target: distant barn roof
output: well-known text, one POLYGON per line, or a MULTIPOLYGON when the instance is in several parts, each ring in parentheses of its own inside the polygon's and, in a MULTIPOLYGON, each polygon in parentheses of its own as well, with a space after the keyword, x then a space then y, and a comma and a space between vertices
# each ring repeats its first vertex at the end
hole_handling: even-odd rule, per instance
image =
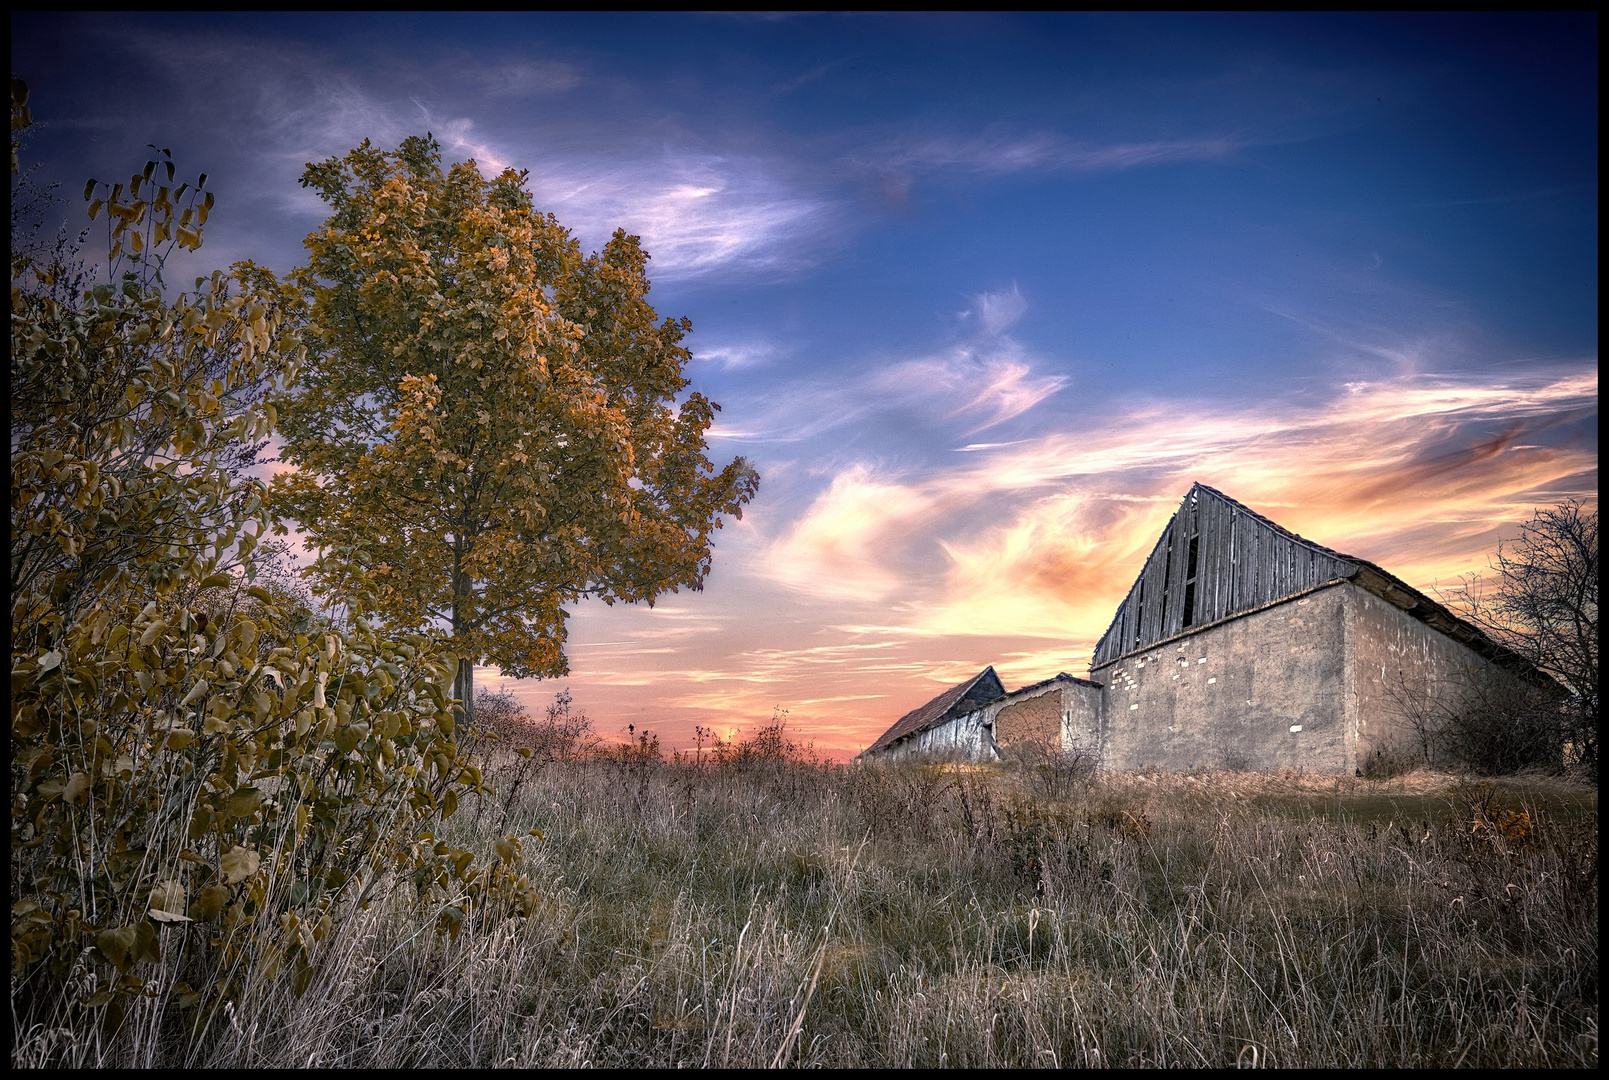
POLYGON ((963 715, 1003 695, 1004 687, 991 665, 970 679, 947 690, 925 704, 905 714, 862 754, 870 754, 946 720, 963 715))

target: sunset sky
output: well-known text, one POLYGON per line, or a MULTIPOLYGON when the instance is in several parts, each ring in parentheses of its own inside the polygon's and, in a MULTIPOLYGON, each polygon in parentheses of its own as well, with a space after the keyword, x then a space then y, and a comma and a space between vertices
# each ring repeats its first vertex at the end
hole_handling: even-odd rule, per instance
POLYGON ((288 271, 325 206, 296 182, 306 162, 433 131, 449 159, 528 169, 537 203, 595 248, 619 225, 644 238, 658 313, 691 318, 692 386, 723 405, 710 456, 749 456, 763 477, 757 501, 719 533, 708 587, 647 609, 583 604, 571 622, 570 679, 512 684, 536 708, 566 685, 603 735, 650 727, 669 745, 691 746, 693 726, 749 730, 782 707, 797 738, 840 758, 863 748, 902 713, 992 663, 1009 687, 1087 667, 1091 649, 1191 481, 1206 482, 1310 539, 1371 560, 1424 589, 1472 570, 1540 504, 1597 496, 1597 21, 1595 16, 944 15, 125 15, 13 14, 12 72, 32 86, 31 159, 74 200, 88 176, 124 176, 165 145, 186 174, 207 171, 218 202, 197 267, 248 259, 288 271))

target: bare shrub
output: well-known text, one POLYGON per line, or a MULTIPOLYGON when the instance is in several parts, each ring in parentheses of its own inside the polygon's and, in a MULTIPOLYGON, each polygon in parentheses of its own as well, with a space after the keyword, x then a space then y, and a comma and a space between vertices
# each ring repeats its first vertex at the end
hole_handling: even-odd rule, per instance
POLYGON ((1482 775, 1501 775, 1529 768, 1557 769, 1562 763, 1561 731, 1565 724, 1565 708, 1558 696, 1492 665, 1471 663, 1437 682, 1399 675, 1388 691, 1412 735, 1412 743, 1378 746, 1363 767, 1364 774, 1375 779, 1408 771, 1419 763, 1462 769, 1482 775))
POLYGON ((1570 763, 1590 775, 1596 775, 1599 701, 1598 650, 1598 511, 1575 499, 1536 511, 1515 539, 1502 542, 1490 563, 1491 577, 1468 575, 1448 599, 1483 630, 1561 683, 1568 695, 1557 718, 1570 763))
POLYGON ((1093 780, 1098 763, 1094 755, 1081 749, 1065 750, 1058 746, 1048 746, 1036 740, 1028 739, 1018 741, 1003 751, 1003 758, 1016 766, 1019 774, 1031 790, 1045 798, 1065 799, 1086 788, 1093 780))
MULTIPOLYGON (((510 691, 483 692, 476 697, 472 733, 465 741, 473 753, 488 760, 488 773, 496 781, 496 800, 501 804, 505 823, 523 788, 545 766, 557 763, 573 764, 584 760, 598 748, 592 725, 587 713, 574 710, 570 691, 559 690, 538 721, 510 691)), ((486 805, 484 798, 476 822, 486 805)))

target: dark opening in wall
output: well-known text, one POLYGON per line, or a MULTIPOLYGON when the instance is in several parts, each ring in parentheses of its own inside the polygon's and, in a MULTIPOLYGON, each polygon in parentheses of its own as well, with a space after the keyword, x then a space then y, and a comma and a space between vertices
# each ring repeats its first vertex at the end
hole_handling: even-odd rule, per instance
POLYGON ((1186 627, 1194 624, 1196 587, 1199 563, 1199 534, 1190 536, 1187 557, 1187 575, 1184 594, 1182 624, 1186 627))

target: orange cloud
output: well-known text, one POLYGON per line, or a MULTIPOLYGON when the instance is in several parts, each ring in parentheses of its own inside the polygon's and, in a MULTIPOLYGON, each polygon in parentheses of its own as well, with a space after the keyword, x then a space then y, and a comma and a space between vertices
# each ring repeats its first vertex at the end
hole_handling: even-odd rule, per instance
MULTIPOLYGON (((1552 495, 1571 493, 1595 499, 1595 447, 1586 439, 1545 444, 1549 430, 1596 414, 1596 373, 1575 371, 1520 386, 1409 376, 1390 382, 1356 384, 1322 405, 1183 410, 1149 405, 1102 418, 1097 412, 1076 435, 1061 432, 976 451, 948 470, 930 475, 873 477, 864 464, 847 469, 774 548, 771 573, 818 597, 879 602, 868 623, 917 640, 994 637, 1043 640, 1023 656, 1087 656, 1178 500, 1193 480, 1207 481, 1313 540, 1381 563, 1416 584, 1429 586, 1480 566, 1499 535, 1552 495), (921 556, 932 549, 943 566, 921 556)), ((1020 658, 1009 667, 1025 681, 1055 673, 1029 671, 1020 658)))

